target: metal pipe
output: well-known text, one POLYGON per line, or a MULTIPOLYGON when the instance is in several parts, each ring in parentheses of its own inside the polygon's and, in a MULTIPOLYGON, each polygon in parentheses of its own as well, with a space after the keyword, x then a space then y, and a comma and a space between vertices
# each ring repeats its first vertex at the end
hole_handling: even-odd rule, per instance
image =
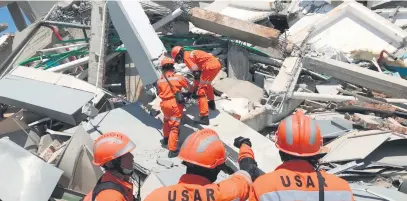
MULTIPOLYGON (((56 72, 62 72, 76 67, 82 65, 87 64, 89 60, 89 56, 87 56, 80 59, 67 63, 51 68, 50 68, 45 71, 56 72)), ((116 52, 111 54, 106 57, 106 62, 110 61, 112 59, 121 53, 118 53, 116 52)))
POLYGON ((1 63, 0 67, 0 71, 4 71, 2 73, 1 78, 9 71, 10 67, 16 61, 18 57, 21 53, 24 48, 28 43, 28 42, 38 30, 39 29, 41 24, 40 22, 36 22, 33 26, 34 26, 26 36, 18 45, 12 53, 1 63))
POLYGON ((156 30, 167 24, 173 20, 177 17, 181 15, 184 12, 180 9, 182 8, 177 8, 179 9, 174 10, 170 15, 166 16, 157 22, 152 25, 154 29, 155 30, 156 30))
POLYGON ((87 56, 82 58, 71 62, 65 63, 61 65, 51 68, 50 68, 45 71, 56 72, 62 72, 66 70, 68 70, 74 68, 78 66, 87 64, 89 60, 89 56, 87 56))
POLYGON ((249 54, 248 57, 248 59, 254 61, 266 64, 269 64, 275 66, 280 67, 282 66, 282 62, 276 59, 271 58, 269 57, 265 57, 253 54, 249 54))
MULTIPOLYGON (((62 36, 60 35, 58 29, 56 27, 49 25, 43 25, 46 27, 50 28, 58 40, 61 41, 63 40, 62 36)), ((76 58, 75 56, 71 56, 73 57, 69 57, 69 61, 73 61, 77 59, 76 58)), ((70 49, 69 48, 65 48, 67 52, 68 51, 69 53, 70 49)))
POLYGON ((47 21, 44 21, 40 22, 44 25, 50 25, 66 27, 75 28, 85 29, 89 29, 92 27, 88 25, 75 24, 71 23, 60 22, 52 21, 45 20, 47 21))
POLYGON ((51 48, 41 50, 37 51, 40 52, 44 53, 53 51, 66 48, 76 47, 80 47, 89 45, 89 43, 79 43, 81 44, 76 44, 64 46, 51 48))
POLYGON ((334 95, 324 94, 311 93, 301 92, 294 92, 291 98, 293 99, 302 100, 306 100, 304 99, 311 100, 328 101, 332 101, 339 102, 353 100, 357 100, 355 97, 351 96, 334 95))

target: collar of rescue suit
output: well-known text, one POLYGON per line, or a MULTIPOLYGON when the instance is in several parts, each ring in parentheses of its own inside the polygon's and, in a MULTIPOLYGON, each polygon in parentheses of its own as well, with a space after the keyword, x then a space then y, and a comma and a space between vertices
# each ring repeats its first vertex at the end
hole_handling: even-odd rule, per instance
POLYGON ((111 181, 115 183, 120 184, 123 186, 124 186, 129 189, 132 189, 133 185, 130 183, 124 180, 120 179, 111 173, 107 171, 103 176, 102 181, 102 182, 107 181, 111 181))
POLYGON ((291 170, 300 169, 306 171, 313 171, 315 170, 313 166, 308 162, 304 160, 290 160, 285 162, 276 168, 275 170, 282 169, 286 169, 291 170))
POLYGON ((193 174, 185 174, 183 175, 182 175, 179 181, 179 184, 193 184, 204 185, 211 184, 211 182, 206 178, 205 177, 193 174))

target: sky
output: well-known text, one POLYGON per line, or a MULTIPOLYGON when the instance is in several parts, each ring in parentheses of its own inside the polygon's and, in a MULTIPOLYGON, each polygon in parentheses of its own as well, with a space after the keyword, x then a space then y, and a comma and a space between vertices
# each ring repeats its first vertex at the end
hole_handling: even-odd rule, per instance
MULTIPOLYGON (((14 33, 16 32, 16 28, 12 19, 10 13, 7 8, 7 6, 3 6, 5 7, 0 7, 0 23, 7 23, 9 28, 2 32, 3 33, 14 33)), ((31 23, 29 21, 24 15, 27 25, 31 23)))

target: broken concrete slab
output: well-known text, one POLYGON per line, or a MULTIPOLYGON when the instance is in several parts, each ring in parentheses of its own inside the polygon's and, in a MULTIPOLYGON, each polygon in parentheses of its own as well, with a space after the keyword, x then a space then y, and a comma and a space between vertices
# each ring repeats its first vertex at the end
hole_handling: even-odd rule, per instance
POLYGON ((325 163, 334 162, 340 162, 356 160, 365 158, 372 152, 382 144, 390 138, 391 132, 386 131, 374 130, 368 130, 370 131, 351 132, 336 139, 325 146, 330 149, 327 155, 320 160, 325 163), (363 144, 365 146, 359 146, 363 144))
POLYGON ((325 138, 335 138, 349 132, 349 131, 353 130, 353 122, 345 119, 335 117, 331 120, 317 120, 317 124, 319 125, 322 137, 325 138))
POLYGON ((213 83, 213 87, 217 90, 223 93, 226 93, 229 98, 245 98, 253 102, 260 102, 260 101, 263 97, 263 89, 257 86, 250 82, 246 81, 239 80, 231 78, 225 78, 213 83))
POLYGON ((159 179, 155 173, 152 173, 148 175, 148 176, 144 181, 143 185, 141 187, 141 193, 140 195, 142 200, 144 200, 150 193, 159 188, 164 187, 164 186, 159 179))
POLYGON ((154 66, 158 66, 159 58, 166 53, 166 49, 156 33, 142 7, 138 1, 128 1, 121 0, 117 1, 107 1, 107 5, 110 13, 115 13, 114 15, 110 15, 112 21, 132 60, 136 62, 136 67, 145 86, 153 83, 160 77, 154 66))
POLYGON ((393 24, 356 1, 348 1, 338 6, 322 17, 305 27, 291 34, 290 40, 299 45, 305 41, 317 49, 328 46, 343 52, 349 52, 356 49, 366 49, 374 51, 380 51, 384 49, 390 52, 393 52, 404 45, 407 32, 404 31, 399 27, 393 24), (343 30, 349 30, 344 33, 343 30), (370 41, 376 41, 373 43, 370 41))
POLYGON ((81 115, 80 111, 83 106, 94 98, 94 94, 83 91, 51 84, 34 80, 11 75, 7 75, 0 80, 0 102, 18 107, 27 109, 39 114, 41 114, 61 121, 72 125, 76 125, 78 121, 82 121, 85 117, 81 115), (18 87, 18 91, 14 90, 18 87))
POLYGON ((233 78, 240 80, 252 81, 252 76, 249 71, 250 65, 248 57, 248 51, 244 48, 240 46, 231 44, 230 43, 229 48, 227 55, 227 61, 228 77, 233 78))
POLYGON ((407 8, 397 7, 396 8, 382 9, 377 9, 373 11, 375 12, 386 19, 398 26, 401 27, 406 27, 407 25, 407 8))
MULTIPOLYGON (((245 137, 250 138, 253 145, 252 148, 255 154, 255 157, 260 169, 265 172, 269 172, 274 170, 280 163, 281 165, 281 160, 277 149, 272 141, 261 135, 257 132, 242 122, 236 119, 227 113, 222 111, 211 111, 209 115, 210 121, 210 126, 200 126, 196 125, 195 129, 208 128, 214 129, 218 133, 220 138, 226 146, 229 158, 236 164, 239 150, 233 146, 234 138, 241 136, 245 137)), ((198 116, 198 110, 196 106, 187 108, 186 115, 189 119, 185 119, 185 123, 192 125, 194 125, 191 120, 193 118, 198 116)), ((187 131, 185 127, 181 127, 180 138, 181 143, 192 131, 187 131)))
POLYGON ((219 13, 213 12, 199 8, 194 8, 189 11, 190 21, 197 27, 216 33, 229 37, 237 39, 256 45, 263 47, 268 47, 276 45, 280 34, 278 30, 273 29, 263 26, 241 20, 223 15, 219 13))
POLYGON ((330 79, 327 81, 316 85, 316 88, 319 94, 324 94, 335 95, 339 93, 337 89, 340 88, 342 89, 342 85, 338 82, 339 81, 334 79, 330 79))
MULTIPOLYGON (((69 141, 66 148, 64 153, 59 161, 56 165, 58 168, 64 171, 62 176, 59 182, 64 187, 68 188, 75 173, 77 168, 73 162, 74 161, 78 161, 80 157, 83 152, 83 148, 84 146, 92 148, 93 144, 93 141, 89 135, 82 126, 78 126, 71 129, 73 135, 69 141)), ((86 178, 90 180, 92 178, 92 172, 88 172, 86 178)), ((96 177, 101 175, 97 174, 96 173, 96 177)), ((84 190, 90 190, 89 188, 84 190)))
POLYGON ((134 161, 137 166, 138 170, 147 175, 156 169, 165 168, 157 164, 156 159, 167 154, 167 150, 163 148, 160 142, 162 135, 161 131, 162 127, 162 122, 149 115, 140 105, 139 103, 133 103, 120 108, 114 109, 107 112, 101 113, 89 122, 82 125, 94 141, 99 136, 104 133, 112 131, 121 132, 125 134, 136 144, 137 148, 132 153, 134 156, 134 161))
POLYGON ((41 160, 7 138, 0 138, 0 162, 2 165, 2 171, 0 172, 0 176, 3 182, 0 183, 0 196, 2 200, 36 201, 41 201, 48 200, 53 192, 63 171, 41 160))
POLYGON ((40 157, 46 161, 48 161, 54 153, 61 145, 61 144, 58 140, 54 140, 53 142, 46 147, 44 151, 40 153, 40 157))
POLYGON ((407 97, 407 80, 397 78, 381 73, 367 69, 362 68, 355 65, 349 64, 331 59, 317 58, 309 57, 305 57, 303 61, 303 67, 310 70, 328 75, 347 82, 365 87, 375 91, 378 91, 394 97, 405 98, 407 97))
POLYGON ((406 200, 407 198, 407 194, 400 192, 395 189, 382 187, 375 186, 371 184, 369 184, 358 182, 360 183, 354 183, 350 184, 355 200, 367 201, 386 200, 393 201, 406 200))
POLYGON ((12 141, 18 145, 22 147, 32 153, 36 153, 38 148, 38 145, 40 141, 40 138, 37 133, 35 133, 31 128, 30 129, 26 123, 13 116, 10 117, 2 120, 0 120, 0 138, 7 137, 12 141))
POLYGON ((288 93, 292 93, 299 77, 301 70, 302 65, 301 61, 299 57, 289 57, 284 60, 284 61, 280 70, 278 74, 274 80, 273 83, 270 88, 266 88, 265 90, 269 93, 276 94, 286 93, 290 96, 293 94, 288 94, 288 93))

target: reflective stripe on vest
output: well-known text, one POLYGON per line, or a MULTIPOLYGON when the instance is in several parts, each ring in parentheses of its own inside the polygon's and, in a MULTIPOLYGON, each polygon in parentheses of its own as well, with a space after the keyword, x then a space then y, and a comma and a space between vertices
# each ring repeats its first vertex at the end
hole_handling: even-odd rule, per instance
MULTIPOLYGON (((168 81, 175 80, 181 80, 181 78, 179 77, 168 77, 168 81)), ((167 82, 165 78, 164 79, 160 79, 156 81, 158 82, 156 83, 167 82)))
POLYGON ((181 118, 171 117, 164 117, 164 119, 168 120, 172 120, 177 122, 181 122, 181 118))
POLYGON ((210 84, 211 84, 212 81, 210 81, 200 80, 199 84, 203 85, 210 84))
MULTIPOLYGON (((260 201, 306 201, 311 200, 315 201, 319 200, 319 191, 312 191, 292 190, 282 190, 278 191, 270 192, 264 194, 260 196, 260 201)), ((324 191, 324 197, 325 201, 352 201, 352 192, 343 190, 339 190, 341 191, 324 191)))

